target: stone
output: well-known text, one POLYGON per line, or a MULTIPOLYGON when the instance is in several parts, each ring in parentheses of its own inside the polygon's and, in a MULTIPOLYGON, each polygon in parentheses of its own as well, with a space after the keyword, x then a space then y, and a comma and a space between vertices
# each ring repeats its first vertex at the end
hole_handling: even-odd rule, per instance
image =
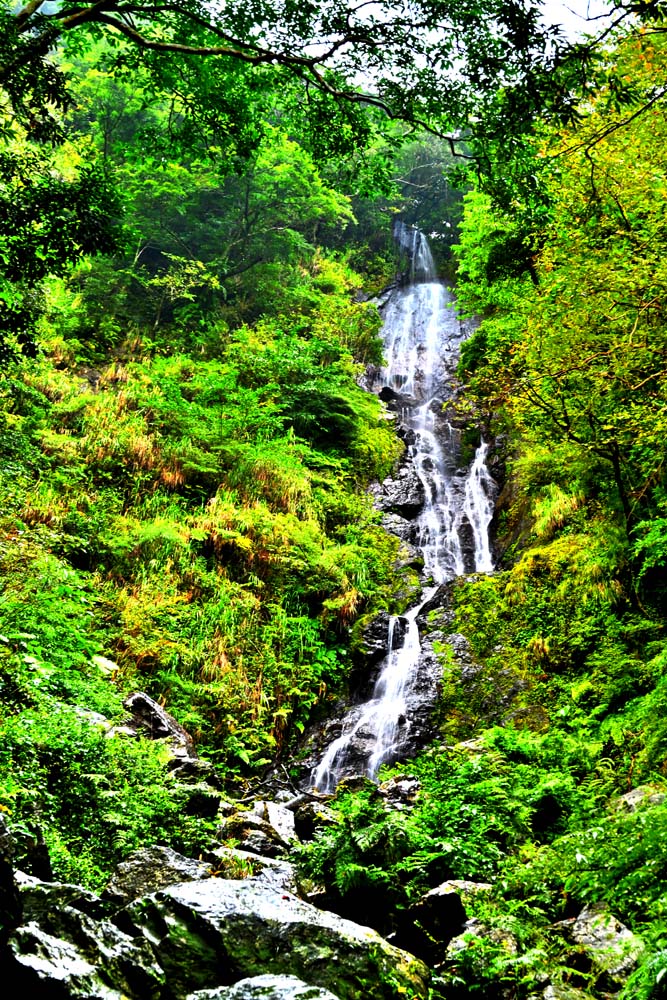
POLYGON ((616 800, 615 805, 617 809, 626 811, 631 813, 643 806, 655 806, 663 804, 666 798, 666 794, 650 786, 640 786, 622 795, 616 800))
POLYGON ((178 1000, 197 990, 233 983, 239 977, 270 973, 294 975, 313 985, 335 991, 340 1000, 387 1000, 407 995, 416 1000, 425 1000, 428 993, 428 969, 414 957, 391 946, 374 931, 314 907, 289 894, 269 891, 266 887, 251 882, 213 879, 172 886, 132 903, 126 914, 149 940, 168 979, 171 994, 178 1000))
POLYGON ((518 952, 518 946, 516 938, 509 932, 496 928, 489 928, 475 917, 466 921, 461 934, 453 938, 447 946, 445 954, 448 961, 456 961, 463 951, 478 947, 477 939, 487 939, 500 947, 509 956, 516 956, 518 952))
POLYGON ((0 812, 0 947, 4 944, 7 934, 22 921, 22 908, 18 890, 15 881, 13 869, 14 841, 5 815, 0 812))
POLYGON ((385 479, 382 484, 371 489, 373 495, 376 508, 383 512, 398 514, 403 517, 409 519, 417 515, 423 506, 425 501, 424 487, 414 467, 410 466, 403 466, 395 476, 385 479))
POLYGON ((294 976, 268 974, 242 980, 232 986, 200 991, 190 995, 186 1000, 340 1000, 328 990, 308 985, 294 976))
POLYGON ((170 763, 170 776, 180 784, 197 785, 205 784, 218 792, 222 787, 222 780, 211 763, 201 758, 188 758, 184 760, 175 760, 170 763))
POLYGON ((467 917, 462 897, 465 891, 462 886, 475 886, 476 890, 491 888, 485 884, 448 881, 424 894, 415 904, 410 906, 396 932, 394 939, 397 945, 413 952, 428 963, 437 962, 447 944, 465 929, 467 917))
POLYGON ((199 881, 212 875, 211 865, 186 857, 167 847, 161 846, 140 849, 132 854, 116 868, 104 892, 105 898, 123 905, 142 896, 172 884, 190 881, 199 881))
POLYGON ((379 785, 379 792, 390 807, 400 810, 411 807, 415 804, 421 784, 417 779, 407 776, 395 776, 384 782, 379 785))
POLYGON ((131 936, 106 919, 96 920, 71 906, 62 905, 41 913, 39 923, 31 921, 18 927, 8 940, 6 970, 15 986, 28 995, 53 1000, 69 998, 76 1000, 158 1000, 165 979, 148 941, 131 936))
POLYGON ((428 632, 432 627, 428 617, 436 611, 439 626, 443 623, 443 619, 453 621, 454 616, 452 610, 452 583, 448 582, 440 585, 428 600, 421 607, 417 621, 421 632, 428 632))
POLYGON ((135 692, 126 698, 123 704, 132 717, 132 724, 135 729, 152 739, 162 739, 169 740, 173 754, 176 759, 196 758, 197 756, 192 738, 182 726, 159 704, 143 692, 135 692))
POLYGON ((65 883, 43 881, 18 869, 15 873, 15 882, 20 898, 23 922, 38 921, 45 916, 48 920, 51 913, 65 907, 70 907, 95 918, 101 918, 109 914, 111 909, 110 905, 93 892, 81 886, 65 883))
POLYGON ((238 847, 242 850, 270 858, 276 858, 285 856, 289 848, 290 844, 268 821, 251 810, 235 812, 223 820, 217 831, 217 835, 220 840, 233 840, 238 847))
POLYGON ((394 513, 385 513, 382 518, 381 523, 385 531, 396 536, 406 544, 413 545, 417 540, 418 532, 418 528, 415 522, 394 513))
POLYGON ((594 967, 600 972, 604 972, 612 981, 622 982, 635 967, 644 948, 643 942, 618 920, 603 908, 593 906, 583 909, 571 926, 570 935, 573 941, 580 946, 589 957, 594 967))
POLYGON ((577 988, 562 984, 549 984, 544 990, 542 994, 542 1000, 592 1000, 591 995, 577 988))
POLYGON ((204 818, 214 818, 219 812, 222 801, 222 795, 208 784, 201 783, 194 785, 188 785, 177 786, 176 799, 179 803, 184 814, 204 818))
POLYGON ((336 825, 338 820, 332 809, 328 807, 326 803, 315 798, 311 798, 300 803, 294 814, 295 822, 295 831, 301 840, 312 840, 317 830, 324 827, 336 825))
POLYGON ((287 844, 296 839, 294 813, 283 805, 273 801, 257 800, 253 806, 253 812, 270 825, 279 837, 287 844))
POLYGON ((36 923, 32 922, 17 929, 10 942, 9 957, 5 974, 11 975, 14 991, 24 992, 29 996, 47 997, 51 999, 80 998, 84 1000, 123 1000, 122 994, 106 985, 98 976, 96 968, 85 959, 74 945, 42 931, 36 923))
POLYGON ((287 861, 266 857, 250 852, 223 846, 221 846, 206 854, 206 858, 211 864, 215 876, 231 880, 247 880, 266 887, 271 890, 299 895, 299 886, 293 865, 287 861))

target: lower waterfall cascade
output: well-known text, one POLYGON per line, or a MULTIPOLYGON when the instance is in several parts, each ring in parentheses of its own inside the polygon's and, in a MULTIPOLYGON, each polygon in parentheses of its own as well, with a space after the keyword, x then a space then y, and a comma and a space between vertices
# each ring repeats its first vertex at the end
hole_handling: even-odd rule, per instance
MULTIPOLYGON (((381 765, 398 760, 410 726, 409 695, 415 683, 421 647, 417 618, 440 585, 468 572, 490 573, 494 569, 488 530, 493 516, 496 485, 485 463, 489 445, 482 438, 469 469, 458 469, 458 432, 442 417, 443 404, 454 395, 460 347, 467 333, 456 312, 453 297, 445 285, 438 281, 427 238, 418 230, 398 222, 394 236, 411 261, 410 283, 395 289, 387 303, 382 332, 386 362, 370 387, 395 407, 407 448, 401 472, 412 478, 419 495, 419 511, 412 520, 411 537, 423 560, 423 589, 420 601, 402 616, 403 640, 396 641, 397 616, 389 617, 387 647, 370 699, 354 706, 345 714, 340 735, 331 742, 311 777, 312 786, 323 792, 331 793, 354 759, 357 774, 361 758, 366 775, 374 780, 381 765)), ((382 487, 376 498, 382 510, 382 487)))

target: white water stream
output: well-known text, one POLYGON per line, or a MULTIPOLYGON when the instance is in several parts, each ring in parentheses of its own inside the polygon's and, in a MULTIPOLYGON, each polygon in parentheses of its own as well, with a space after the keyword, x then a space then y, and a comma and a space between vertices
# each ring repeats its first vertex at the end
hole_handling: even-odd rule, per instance
POLYGON ((369 701, 353 707, 343 721, 342 734, 330 744, 313 776, 314 787, 331 793, 349 764, 353 745, 365 747, 365 774, 374 779, 382 763, 394 760, 409 721, 406 703, 421 651, 417 616, 439 585, 469 571, 493 572, 488 530, 494 507, 495 485, 485 464, 488 445, 482 440, 467 474, 457 470, 457 437, 452 427, 442 422, 441 410, 451 388, 464 334, 447 288, 437 281, 433 259, 426 238, 418 231, 404 226, 396 233, 399 242, 411 259, 411 284, 395 291, 388 303, 382 332, 388 366, 380 374, 378 389, 386 385, 400 395, 400 421, 410 434, 406 462, 412 465, 424 489, 425 501, 416 519, 417 544, 424 561, 424 579, 428 584, 419 603, 402 616, 407 625, 402 647, 393 650, 396 617, 389 620, 388 650, 369 701), (467 565, 461 531, 466 530, 474 543, 473 566, 467 565))

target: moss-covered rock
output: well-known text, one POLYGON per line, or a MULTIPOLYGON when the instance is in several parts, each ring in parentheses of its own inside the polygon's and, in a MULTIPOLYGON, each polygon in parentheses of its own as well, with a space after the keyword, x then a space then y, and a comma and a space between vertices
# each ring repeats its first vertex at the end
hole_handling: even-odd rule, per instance
POLYGON ((128 908, 127 914, 150 942, 166 972, 171 995, 179 1000, 195 990, 233 983, 241 977, 264 973, 297 975, 306 982, 335 991, 341 1000, 382 1000, 407 996, 417 1000, 427 997, 429 973, 425 965, 411 955, 388 944, 375 931, 316 908, 286 893, 273 892, 248 882, 215 879, 176 885, 138 901, 128 908))

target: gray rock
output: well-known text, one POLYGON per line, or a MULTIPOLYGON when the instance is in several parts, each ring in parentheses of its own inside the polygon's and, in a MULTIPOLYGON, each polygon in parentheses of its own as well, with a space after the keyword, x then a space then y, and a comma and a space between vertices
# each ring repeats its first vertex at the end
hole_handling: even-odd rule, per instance
POLYGON ((4 943, 7 933, 21 922, 21 905, 13 871, 14 843, 6 817, 0 812, 0 947, 4 943))
POLYGON ((160 995, 164 976, 147 941, 129 936, 108 920, 95 920, 70 906, 62 906, 41 914, 39 922, 31 921, 17 928, 8 940, 6 968, 14 983, 31 996, 35 995, 51 999, 100 1000, 152 1000, 160 995))
POLYGON ((651 786, 640 786, 620 796, 615 802, 616 808, 632 813, 642 806, 655 806, 660 805, 666 800, 666 795, 651 786))
POLYGON ((421 783, 415 778, 407 776, 396 776, 384 782, 379 785, 379 792, 386 801, 388 805, 395 809, 404 809, 412 807, 416 801, 418 793, 421 787, 421 783))
POLYGON ((18 870, 15 874, 15 881, 20 897, 23 922, 38 921, 45 916, 48 920, 49 914, 65 907, 70 907, 95 918, 107 916, 111 907, 91 891, 77 885, 54 882, 46 882, 18 870))
POLYGON ((287 892, 299 896, 299 889, 294 866, 287 861, 265 857, 254 853, 233 848, 221 846, 205 855, 212 865, 216 876, 232 880, 248 880, 277 892, 287 892))
POLYGON ((543 1000, 592 1000, 591 995, 577 988, 562 984, 549 984, 545 989, 542 995, 543 1000))
POLYGON ((502 949, 508 957, 518 955, 518 946, 516 938, 509 932, 496 928, 489 928, 475 917, 466 921, 463 929, 463 933, 453 938, 449 943, 446 949, 446 958, 450 961, 456 961, 463 951, 478 948, 478 939, 486 939, 492 942, 502 949))
POLYGON ((253 812, 268 824, 287 845, 296 838, 294 813, 283 805, 272 801, 257 800, 253 806, 253 812))
POLYGON ((188 758, 182 761, 174 760, 170 770, 171 777, 180 784, 197 785, 205 784, 216 790, 220 790, 222 786, 222 781, 211 763, 200 758, 188 758))
POLYGON ((398 514, 408 519, 415 516, 423 507, 425 500, 424 487, 416 471, 413 466, 404 466, 394 477, 385 479, 382 484, 371 489, 373 495, 376 508, 383 512, 398 514))
POLYGON ((123 704, 132 717, 132 725, 135 729, 152 739, 164 739, 169 741, 175 759, 197 758, 197 756, 192 738, 187 732, 164 708, 143 692, 135 692, 126 698, 123 704))
POLYGON ((328 990, 308 985, 298 978, 291 976, 269 974, 242 980, 233 986, 200 991, 190 995, 187 1000, 340 1000, 328 990))
POLYGON ((427 997, 428 969, 412 956, 391 946, 374 931, 322 911, 286 893, 277 893, 250 882, 214 879, 174 886, 131 904, 126 913, 151 943, 167 976, 172 995, 179 1000, 195 990, 209 988, 239 976, 268 973, 296 975, 306 982, 335 991, 342 1000, 386 1000, 407 994, 415 1000, 427 997))
POLYGON ((222 840, 233 840, 235 845, 242 850, 270 858, 278 858, 286 855, 290 845, 290 841, 286 839, 266 820, 251 810, 237 812, 223 819, 216 835, 222 840))
POLYGON ((643 942, 611 914, 603 909, 595 907, 587 907, 578 916, 571 926, 570 933, 573 941, 585 951, 598 971, 606 973, 613 981, 622 982, 637 964, 639 958, 644 949, 643 942))
POLYGON ((103 895, 107 898, 121 904, 125 904, 142 896, 173 884, 189 881, 199 881, 212 875, 211 866, 179 854, 168 847, 154 846, 136 851, 120 864, 112 875, 103 895))
POLYGON ((417 541, 418 529, 416 523, 395 513, 385 513, 382 518, 381 524, 385 531, 398 537, 404 543, 412 546, 417 541))
POLYGON ((446 882, 427 893, 409 908, 397 930, 395 940, 398 945, 412 951, 427 962, 437 962, 447 944, 465 929, 467 917, 460 888, 454 882, 446 882))
POLYGON ((36 923, 32 922, 27 925, 18 928, 10 940, 10 955, 8 966, 15 990, 32 995, 60 998, 80 998, 84 1000, 123 1000, 122 994, 106 985, 100 978, 95 967, 86 960, 74 945, 42 931, 36 923))

